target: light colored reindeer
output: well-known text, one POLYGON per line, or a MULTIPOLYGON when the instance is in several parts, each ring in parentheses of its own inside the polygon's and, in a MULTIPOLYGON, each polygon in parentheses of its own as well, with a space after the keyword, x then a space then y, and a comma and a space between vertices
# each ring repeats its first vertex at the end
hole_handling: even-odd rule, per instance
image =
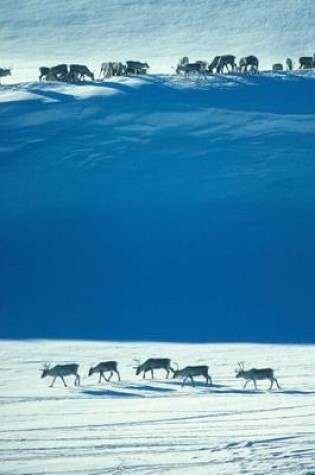
POLYGON ((188 366, 182 369, 178 369, 174 371, 173 378, 183 377, 182 386, 183 387, 188 378, 191 380, 192 386, 196 387, 195 386, 194 377, 203 376, 206 380, 206 381, 207 386, 210 381, 210 385, 212 385, 212 379, 210 375, 209 374, 209 367, 207 366, 188 366))
POLYGON ((51 368, 50 367, 49 365, 45 364, 43 369, 42 372, 41 378, 44 378, 48 376, 53 377, 53 380, 50 386, 50 387, 54 387, 53 386, 57 377, 61 378, 64 384, 64 386, 68 386, 67 385, 64 378, 65 376, 74 375, 75 379, 74 383, 76 386, 81 384, 80 383, 80 377, 78 373, 79 364, 73 364, 57 365, 51 368))
POLYGON ((99 373, 99 383, 101 383, 102 376, 105 381, 110 381, 114 373, 116 373, 119 381, 120 381, 120 374, 117 368, 118 363, 115 361, 108 361, 106 362, 102 362, 97 365, 94 367, 90 367, 88 375, 89 376, 93 375, 95 373, 99 373), (105 373, 110 371, 110 375, 108 379, 105 377, 104 373, 105 373))
POLYGON ((245 370, 245 362, 239 362, 238 365, 239 366, 236 370, 236 378, 241 378, 246 380, 244 387, 245 388, 250 381, 252 381, 256 390, 257 390, 257 380, 269 380, 271 384, 270 383, 269 391, 273 386, 274 381, 280 390, 281 389, 276 378, 274 376, 274 370, 270 368, 266 368, 260 369, 253 368, 249 370, 245 370))
POLYGON ((143 378, 144 380, 146 376, 146 372, 151 371, 151 376, 153 380, 154 376, 154 369, 164 369, 166 372, 166 378, 170 377, 169 376, 170 371, 174 371, 171 367, 171 360, 167 358, 151 358, 146 360, 143 364, 140 364, 140 360, 139 359, 135 359, 135 360, 138 364, 139 365, 135 368, 136 370, 136 375, 139 375, 142 371, 143 373, 143 378))

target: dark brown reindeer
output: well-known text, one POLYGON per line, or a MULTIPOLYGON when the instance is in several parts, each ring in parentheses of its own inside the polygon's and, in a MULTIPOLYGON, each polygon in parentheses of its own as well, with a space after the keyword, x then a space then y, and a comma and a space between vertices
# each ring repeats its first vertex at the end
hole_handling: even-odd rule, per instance
POLYGON ((11 72, 12 68, 0 68, 0 85, 1 83, 1 78, 9 76, 11 76, 11 72))
POLYGON ((299 62, 300 64, 299 69, 311 69, 315 68, 315 53, 313 57, 301 57, 299 58, 299 62))
POLYGON ((91 366, 89 370, 88 376, 92 376, 95 372, 99 374, 99 383, 101 383, 102 376, 106 382, 110 381, 114 373, 116 373, 119 381, 120 381, 120 374, 117 368, 118 364, 116 361, 109 361, 105 362, 102 362, 98 364, 94 367, 91 366), (109 378, 107 379, 104 374, 104 373, 108 373, 106 372, 110 372, 109 378))

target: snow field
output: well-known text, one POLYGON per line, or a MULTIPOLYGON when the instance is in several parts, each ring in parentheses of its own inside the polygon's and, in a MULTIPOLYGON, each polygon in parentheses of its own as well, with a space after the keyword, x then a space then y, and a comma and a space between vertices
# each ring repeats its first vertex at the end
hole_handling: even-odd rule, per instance
POLYGON ((197 344, 93 342, 35 341, 4 342, 0 344, 1 390, 1 473, 8 475, 37 474, 98 474, 102 473, 115 474, 223 474, 311 474, 314 469, 315 441, 315 384, 314 371, 315 355, 314 346, 235 344, 197 344), (134 374, 132 359, 139 356, 143 360, 148 357, 170 357, 181 366, 188 364, 208 364, 214 380, 214 387, 207 387, 200 381, 195 389, 190 386, 182 388, 179 381, 165 380, 163 374, 158 372, 155 380, 143 380, 134 374), (245 360, 248 366, 270 366, 275 368, 282 390, 266 391, 267 382, 260 382, 258 392, 242 388, 243 382, 235 379, 234 370, 238 360, 245 360), (57 381, 54 388, 48 388, 48 379, 41 379, 39 370, 46 361, 53 363, 79 362, 82 381, 81 387, 70 386, 71 377, 67 378, 70 387, 64 388, 61 381, 57 381), (111 359, 118 360, 123 381, 98 384, 96 375, 87 378, 89 364, 111 359))

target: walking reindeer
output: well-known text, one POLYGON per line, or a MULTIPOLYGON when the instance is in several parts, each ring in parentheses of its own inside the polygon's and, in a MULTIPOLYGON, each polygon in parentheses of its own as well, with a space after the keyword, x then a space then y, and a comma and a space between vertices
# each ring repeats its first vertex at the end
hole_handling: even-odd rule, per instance
POLYGON ((53 386, 57 377, 61 378, 66 388, 67 385, 64 378, 65 376, 74 375, 75 379, 74 383, 76 386, 80 385, 80 377, 78 373, 79 364, 73 364, 57 365, 51 368, 48 364, 45 364, 43 370, 42 368, 42 373, 41 378, 44 378, 48 376, 53 377, 53 380, 50 386, 50 387, 54 387, 53 386))
POLYGON ((266 368, 260 369, 253 368, 249 370, 245 370, 245 362, 238 362, 238 367, 235 371, 236 373, 236 378, 241 378, 246 380, 244 387, 245 388, 250 381, 252 381, 256 390, 257 390, 257 380, 269 380, 271 384, 270 383, 269 391, 273 386, 274 381, 280 390, 281 389, 276 378, 274 376, 274 370, 270 368, 266 368))
POLYGON ((106 362, 102 362, 98 364, 94 367, 90 367, 88 375, 89 376, 93 375, 94 373, 98 373, 99 375, 99 383, 101 383, 102 376, 106 382, 110 381, 114 373, 116 373, 119 381, 120 381, 120 374, 117 368, 118 364, 116 361, 108 361, 106 362), (110 375, 108 379, 105 377, 104 373, 108 373, 106 372, 110 372, 110 375))
POLYGON ((167 358, 151 358, 146 360, 143 364, 140 364, 140 360, 139 359, 135 359, 136 363, 137 361, 138 366, 133 369, 136 369, 136 375, 140 375, 143 371, 143 379, 145 379, 146 375, 146 374, 149 370, 151 373, 151 377, 153 380, 154 376, 154 370, 157 369, 164 369, 166 372, 166 378, 168 378, 171 370, 173 373, 174 371, 171 367, 171 360, 167 358))
POLYGON ((192 386, 196 387, 195 386, 194 377, 202 376, 206 379, 206 383, 208 386, 208 384, 212 385, 212 379, 210 375, 209 374, 209 367, 207 366, 188 366, 182 369, 177 369, 174 371, 173 378, 177 378, 182 377, 183 379, 182 384, 182 388, 189 377, 190 381, 191 379, 192 386))

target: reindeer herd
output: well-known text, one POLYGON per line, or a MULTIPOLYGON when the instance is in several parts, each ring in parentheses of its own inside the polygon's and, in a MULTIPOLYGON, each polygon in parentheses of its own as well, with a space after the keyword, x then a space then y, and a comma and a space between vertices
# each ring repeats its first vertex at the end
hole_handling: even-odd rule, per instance
MULTIPOLYGON (((172 367, 171 359, 167 358, 150 358, 141 364, 139 359, 134 360, 138 365, 134 367, 136 376, 143 374, 143 380, 149 371, 153 380, 155 370, 165 370, 167 380, 172 372, 172 378, 178 378, 182 380, 183 387, 188 379, 195 388, 195 377, 203 377, 206 381, 206 385, 213 385, 212 377, 209 374, 209 367, 205 365, 195 366, 189 366, 179 369, 177 364, 173 362, 176 368, 172 367)), ((263 368, 261 369, 253 368, 246 371, 244 362, 239 362, 238 367, 235 371, 237 377, 245 380, 244 389, 250 381, 257 391, 257 381, 266 380, 270 380, 270 391, 275 382, 279 390, 281 389, 274 375, 274 370, 270 368, 263 368)), ((53 378, 50 387, 52 387, 58 377, 63 381, 64 386, 67 386, 64 376, 75 376, 74 385, 80 385, 79 364, 71 364, 57 365, 53 367, 45 364, 40 377, 44 378, 48 376, 53 378)), ((115 373, 119 382, 121 380, 117 361, 106 361, 90 367, 88 374, 89 377, 97 373, 99 377, 98 382, 102 383, 102 377, 104 381, 109 382, 115 373), (109 373, 108 377, 105 376, 109 373)))
MULTIPOLYGON (((259 59, 253 55, 242 57, 237 64, 235 55, 227 55, 215 56, 213 60, 209 62, 202 60, 191 62, 187 56, 180 59, 175 70, 176 74, 188 78, 192 75, 199 76, 205 76, 209 74, 217 74, 233 72, 250 73, 259 73, 259 59)), ((78 82, 85 80, 96 81, 95 74, 86 65, 76 64, 59 64, 51 67, 43 66, 39 67, 39 81, 46 81, 78 82)), ((98 80, 105 80, 117 76, 140 75, 145 75, 150 68, 149 63, 138 61, 130 60, 125 63, 112 61, 108 62, 102 62, 98 80)), ((304 70, 315 69, 315 54, 312 56, 303 56, 299 58, 297 70, 304 70)), ((291 71, 295 68, 292 58, 287 58, 285 64, 279 63, 273 64, 271 69, 275 72, 280 71, 291 71)), ((12 75, 12 68, 0 68, 0 84, 2 78, 12 75)))
MULTIPOLYGON (((237 64, 235 55, 224 55, 220 56, 215 56, 213 60, 209 63, 203 60, 199 60, 194 62, 190 62, 188 57, 184 57, 180 59, 175 70, 178 75, 183 75, 187 78, 189 78, 191 74, 202 76, 209 74, 217 73, 217 74, 233 72, 250 73, 259 73, 259 60, 256 56, 252 55, 247 56, 240 59, 238 64, 237 64)), ((311 69, 315 69, 315 53, 313 57, 300 57, 298 70, 311 69)), ((292 71, 294 68, 294 64, 292 58, 287 58, 285 62, 285 66, 281 63, 276 63, 272 65, 272 71, 285 71, 283 70, 292 71)))

